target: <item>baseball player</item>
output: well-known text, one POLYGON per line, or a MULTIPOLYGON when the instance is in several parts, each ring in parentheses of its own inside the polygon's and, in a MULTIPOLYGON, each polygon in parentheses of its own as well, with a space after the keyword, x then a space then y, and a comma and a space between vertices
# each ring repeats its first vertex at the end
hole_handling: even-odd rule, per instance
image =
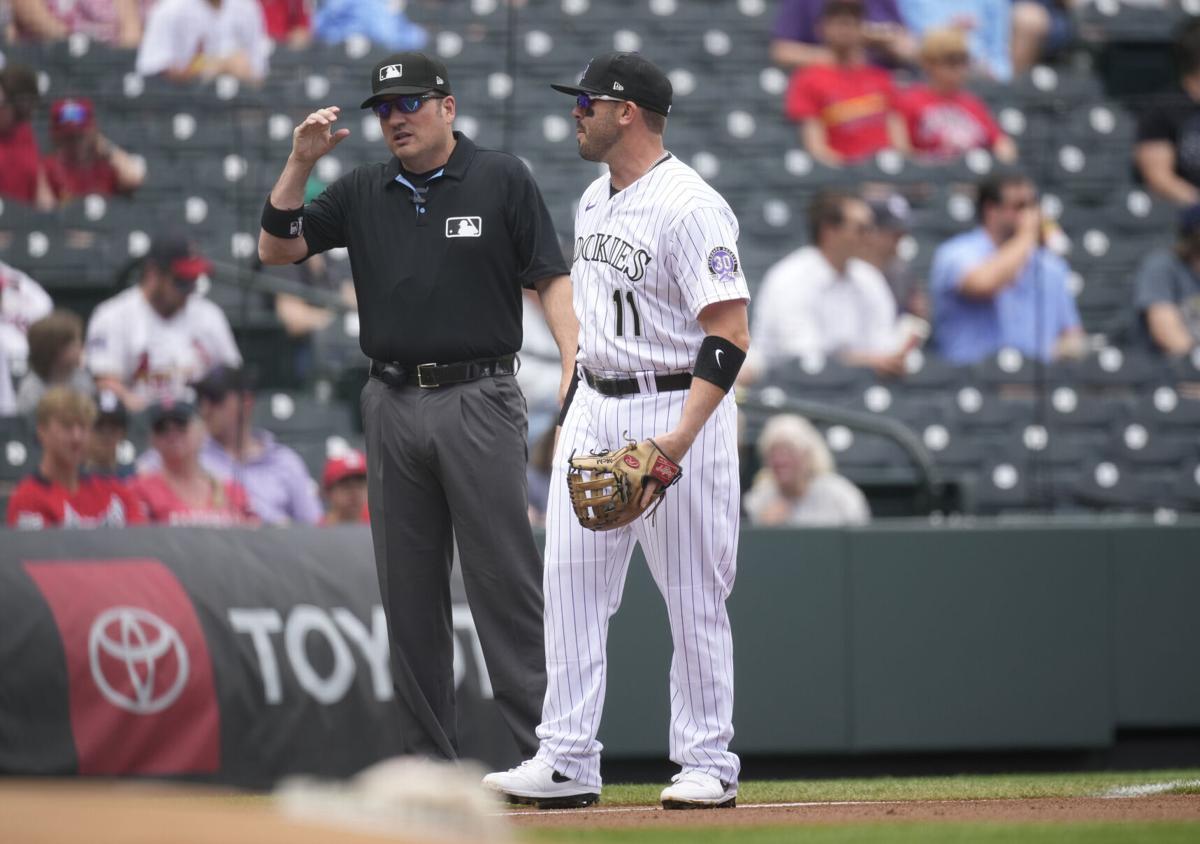
MULTIPOLYGON (((670 758, 683 769, 660 795, 664 808, 733 807, 740 764, 731 751, 733 694, 732 638, 725 603, 734 582, 739 523, 739 492, 735 404, 730 391, 749 344, 746 307, 749 295, 736 250, 738 224, 727 203, 689 167, 664 150, 663 134, 672 94, 670 82, 656 66, 635 53, 612 53, 593 58, 578 85, 554 85, 554 89, 577 96, 574 116, 581 158, 607 164, 610 172, 588 187, 577 208, 572 272, 574 308, 580 323, 577 383, 563 414, 549 503, 544 582, 548 687, 536 755, 511 771, 487 775, 484 784, 516 801, 551 808, 588 806, 600 799, 600 744, 596 739, 605 695, 607 626, 619 603, 634 543, 639 542, 667 606, 672 636, 670 758), (579 525, 565 482, 571 456, 652 438, 664 454, 683 468, 654 515, 603 533, 579 525)), ((659 481, 648 480, 642 502, 654 497, 659 481)))

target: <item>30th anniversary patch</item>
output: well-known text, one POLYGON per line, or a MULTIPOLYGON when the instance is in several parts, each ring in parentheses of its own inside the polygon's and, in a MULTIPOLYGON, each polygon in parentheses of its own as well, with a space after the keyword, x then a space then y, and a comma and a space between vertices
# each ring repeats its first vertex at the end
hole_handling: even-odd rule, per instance
POLYGON ((735 253, 730 248, 719 246, 712 249, 708 255, 707 266, 711 277, 715 280, 725 282, 731 282, 736 279, 738 271, 738 261, 735 253))

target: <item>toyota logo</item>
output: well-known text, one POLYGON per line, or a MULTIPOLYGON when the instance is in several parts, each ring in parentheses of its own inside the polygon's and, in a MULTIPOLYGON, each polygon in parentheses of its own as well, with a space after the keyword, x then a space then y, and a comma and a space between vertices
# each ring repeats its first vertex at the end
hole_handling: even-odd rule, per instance
POLYGON ((157 713, 167 708, 180 696, 187 681, 189 672, 188 653, 178 632, 160 617, 144 609, 133 607, 114 607, 97 616, 90 630, 88 647, 91 671, 95 683, 106 699, 115 705, 132 713, 146 715, 157 713), (171 678, 169 654, 174 651, 175 673, 171 678))

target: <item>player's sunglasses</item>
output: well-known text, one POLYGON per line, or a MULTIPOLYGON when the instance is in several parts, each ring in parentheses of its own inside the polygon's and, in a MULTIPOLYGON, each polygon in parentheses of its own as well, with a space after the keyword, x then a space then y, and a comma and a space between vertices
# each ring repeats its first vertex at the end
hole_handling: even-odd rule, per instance
POLYGON ((408 114, 416 113, 428 99, 444 99, 442 95, 428 93, 421 95, 403 96, 374 103, 371 107, 374 113, 379 117, 385 119, 389 117, 393 110, 408 114))
POLYGON ((579 93, 576 98, 576 104, 581 111, 588 111, 592 108, 592 104, 597 101, 616 102, 626 102, 619 98, 603 95, 591 95, 584 93, 579 93))

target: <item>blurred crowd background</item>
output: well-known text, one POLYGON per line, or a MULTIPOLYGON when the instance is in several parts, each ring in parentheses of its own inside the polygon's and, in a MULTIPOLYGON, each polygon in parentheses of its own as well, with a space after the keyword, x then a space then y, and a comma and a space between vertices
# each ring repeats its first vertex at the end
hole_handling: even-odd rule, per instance
MULTIPOLYGON (((358 522, 365 519, 365 467, 357 405, 367 366, 358 348, 355 297, 345 254, 336 250, 291 268, 261 268, 256 259, 259 211, 290 150, 292 128, 314 107, 338 104, 352 135, 318 165, 309 198, 360 163, 389 156, 375 115, 358 109, 373 62, 396 49, 425 49, 447 62, 458 101, 458 128, 483 145, 518 154, 535 174, 569 255, 575 202, 597 170, 577 157, 569 110, 547 85, 579 76, 589 56, 612 49, 641 51, 669 72, 676 94, 665 143, 726 196, 741 221, 740 260, 751 286, 752 352, 737 391, 742 402, 744 516, 754 524, 858 524, 889 515, 1135 512, 1170 521, 1200 505, 1200 17, 1200 0, 445 0, 3 0, 0 12, 0 494, 13 527, 157 523, 221 525, 358 522)), ((520 382, 528 400, 530 519, 541 521, 549 478, 559 361, 535 298, 527 299, 520 382)))

